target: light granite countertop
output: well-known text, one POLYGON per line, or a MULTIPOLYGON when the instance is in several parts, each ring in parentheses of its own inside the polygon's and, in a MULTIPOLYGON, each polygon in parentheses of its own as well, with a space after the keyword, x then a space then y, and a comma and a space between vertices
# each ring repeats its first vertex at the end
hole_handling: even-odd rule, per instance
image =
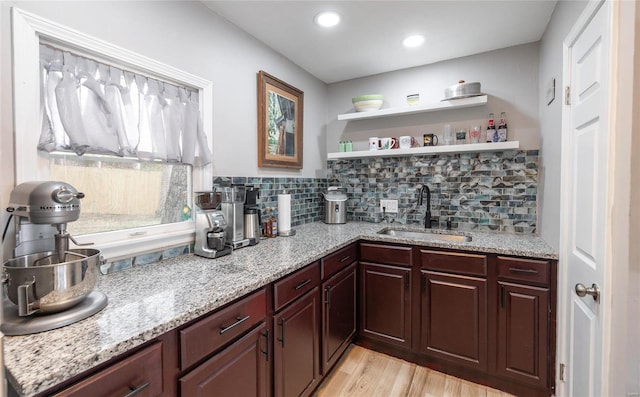
MULTIPOLYGON (((105 309, 89 318, 62 328, 32 335, 4 337, 4 362, 9 380, 19 394, 27 396, 37 394, 185 323, 222 306, 317 260, 329 253, 361 239, 418 245, 539 258, 557 259, 557 252, 539 237, 527 235, 464 232, 472 237, 472 241, 461 243, 435 240, 423 241, 376 234, 381 228, 394 225, 354 222, 343 225, 309 224, 296 227, 296 236, 261 240, 260 244, 235 251, 230 255, 215 259, 207 259, 192 255, 186 255, 100 277, 96 289, 107 295, 109 302, 105 309)), ((397 225, 399 229, 418 230, 397 225)))

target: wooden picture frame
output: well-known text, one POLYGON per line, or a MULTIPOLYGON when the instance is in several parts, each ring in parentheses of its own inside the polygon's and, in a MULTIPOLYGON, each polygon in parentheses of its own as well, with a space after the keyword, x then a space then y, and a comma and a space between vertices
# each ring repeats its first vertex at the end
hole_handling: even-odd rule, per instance
POLYGON ((258 167, 272 167, 302 169, 303 163, 303 104, 304 92, 263 71, 259 71, 258 76, 258 167))

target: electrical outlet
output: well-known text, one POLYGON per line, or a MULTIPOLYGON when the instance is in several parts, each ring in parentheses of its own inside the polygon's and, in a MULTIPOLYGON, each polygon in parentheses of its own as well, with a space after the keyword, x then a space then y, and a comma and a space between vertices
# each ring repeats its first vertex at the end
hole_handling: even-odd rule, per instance
POLYGON ((380 200, 380 210, 382 212, 384 206, 386 213, 398 213, 398 200, 380 200))

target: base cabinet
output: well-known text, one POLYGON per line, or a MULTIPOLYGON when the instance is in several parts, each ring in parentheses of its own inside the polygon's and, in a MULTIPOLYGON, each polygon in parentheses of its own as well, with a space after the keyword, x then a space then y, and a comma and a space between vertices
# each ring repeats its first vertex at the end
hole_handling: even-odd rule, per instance
POLYGON ((360 264, 360 335, 407 349, 411 349, 411 269, 402 267, 364 262, 360 264))
POLYGON ((548 357, 549 323, 547 318, 549 311, 549 288, 544 288, 500 282, 499 284, 501 300, 498 318, 498 340, 497 371, 502 376, 531 384, 535 386, 543 387, 547 386, 548 366, 548 357))
POLYGON ((280 397, 309 396, 320 382, 320 374, 319 365, 320 361, 319 352, 320 341, 319 332, 319 289, 316 287, 274 316, 274 382, 275 396, 280 397))
POLYGON ((56 397, 108 396, 133 396, 152 397, 161 396, 163 392, 163 379, 162 366, 163 362, 162 349, 162 342, 157 342, 151 345, 96 374, 56 394, 56 397))
POLYGON ((322 325, 322 373, 326 374, 338 360, 355 335, 356 329, 356 300, 357 288, 356 263, 354 262, 346 268, 322 283, 322 316, 323 320, 322 325))
POLYGON ((240 396, 248 396, 265 397, 269 396, 269 384, 270 375, 269 371, 270 349, 269 342, 270 338, 266 323, 262 323, 261 325, 222 351, 200 365, 179 380, 180 395, 194 397, 221 396, 235 397, 240 396))
POLYGON ((480 278, 423 271, 422 275, 421 328, 421 351, 429 356, 449 361, 458 364, 482 370, 487 370, 487 281, 480 278))
POLYGON ((361 246, 359 291, 360 307, 360 319, 358 343, 471 381, 480 383, 521 396, 549 396, 555 393, 555 353, 556 261, 457 251, 414 246, 411 253, 407 252, 408 247, 364 242, 361 246))

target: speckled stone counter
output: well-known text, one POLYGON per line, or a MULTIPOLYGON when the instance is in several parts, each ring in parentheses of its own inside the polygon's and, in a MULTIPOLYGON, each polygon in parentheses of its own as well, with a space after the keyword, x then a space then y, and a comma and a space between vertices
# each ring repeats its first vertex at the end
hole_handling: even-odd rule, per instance
POLYGON ((377 234, 382 227, 395 225, 353 222, 344 225, 308 224, 296 228, 296 236, 264 239, 258 245, 237 250, 230 255, 215 259, 208 259, 187 255, 100 277, 97 288, 108 296, 109 303, 106 308, 94 316, 63 328, 32 335, 4 338, 4 360, 9 380, 21 395, 34 395, 131 349, 141 344, 280 278, 336 250, 360 239, 391 242, 550 259, 557 259, 557 253, 539 237, 524 235, 478 233, 464 233, 473 237, 472 241, 463 243, 434 240, 426 241, 400 238, 377 234))

